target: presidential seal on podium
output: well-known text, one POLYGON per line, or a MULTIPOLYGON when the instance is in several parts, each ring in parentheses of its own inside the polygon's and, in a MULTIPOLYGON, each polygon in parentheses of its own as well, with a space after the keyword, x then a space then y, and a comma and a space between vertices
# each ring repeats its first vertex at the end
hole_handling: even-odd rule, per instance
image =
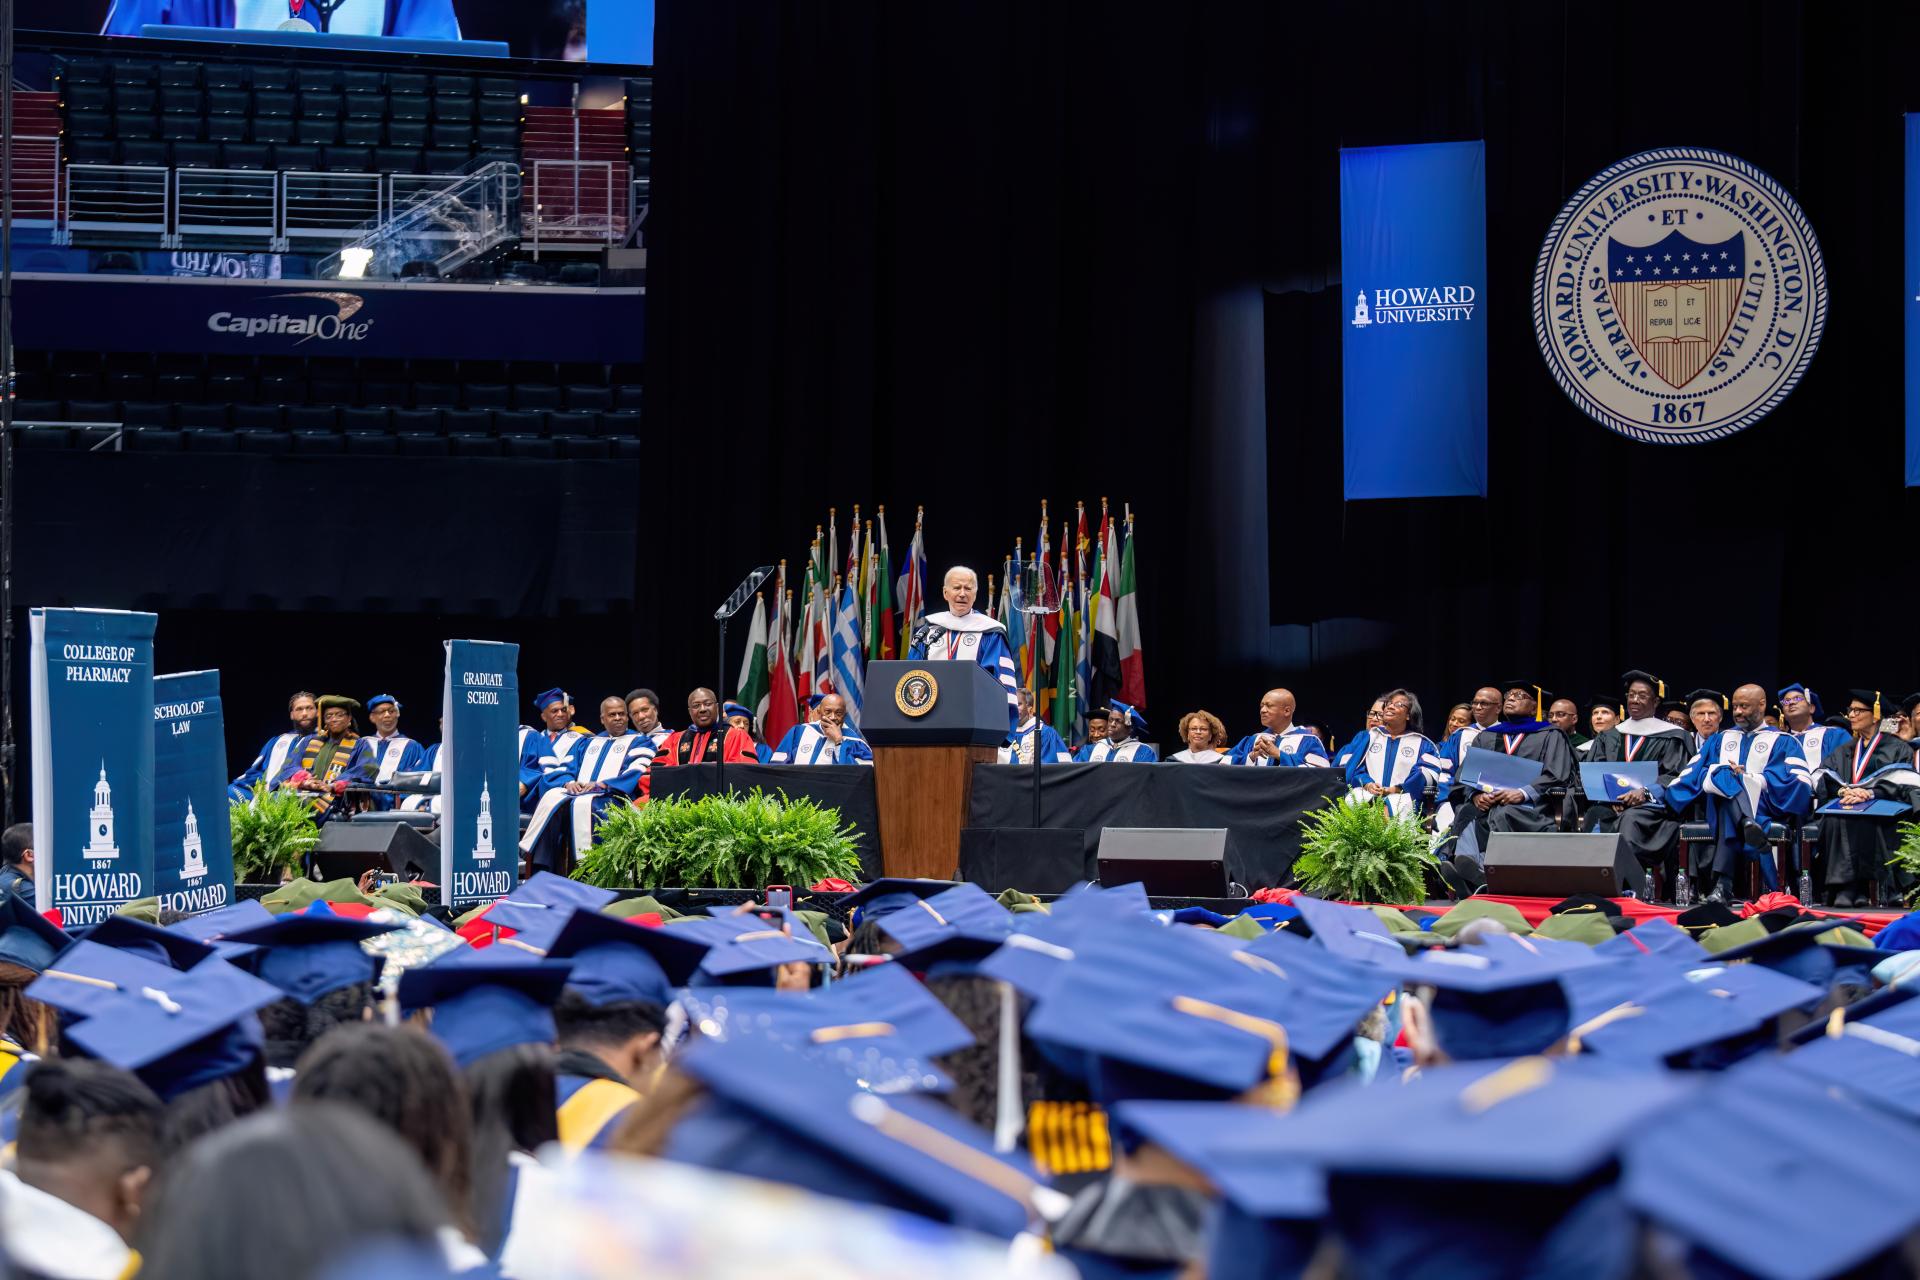
POLYGON ((910 717, 920 717, 931 711, 937 702, 939 693, 938 683, 930 671, 917 667, 902 674, 896 683, 894 700, 899 712, 910 717))

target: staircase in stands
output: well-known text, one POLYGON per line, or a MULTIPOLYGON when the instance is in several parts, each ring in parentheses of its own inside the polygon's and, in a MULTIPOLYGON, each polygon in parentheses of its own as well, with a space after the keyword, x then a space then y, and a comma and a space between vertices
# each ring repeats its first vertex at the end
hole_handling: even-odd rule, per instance
POLYGON ((13 195, 15 220, 24 224, 54 222, 59 195, 60 166, 59 143, 63 127, 56 93, 16 91, 13 98, 13 195))
POLYGON ((524 177, 523 236, 537 254, 542 247, 586 247, 620 243, 627 231, 631 178, 624 108, 581 109, 528 106, 523 114, 521 163, 524 177))

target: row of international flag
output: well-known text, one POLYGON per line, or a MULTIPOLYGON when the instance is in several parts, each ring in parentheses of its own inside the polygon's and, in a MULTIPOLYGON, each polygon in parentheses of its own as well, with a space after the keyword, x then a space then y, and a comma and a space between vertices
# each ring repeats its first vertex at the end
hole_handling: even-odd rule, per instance
MULTIPOLYGON (((914 533, 896 575, 882 505, 865 521, 854 506, 846 561, 840 559, 837 507, 817 529, 797 582, 789 578, 789 561, 779 561, 770 608, 766 592, 757 597, 734 697, 752 710, 766 742, 777 743, 793 725, 804 721, 811 696, 834 691, 845 699, 850 722, 860 724, 865 663, 906 656, 913 631, 929 611, 946 607, 930 595, 923 508, 916 509, 914 533)), ((1038 538, 1030 550, 1023 539, 981 586, 977 607, 1005 625, 1024 687, 1039 682, 1040 715, 1071 741, 1084 737, 1086 708, 1118 698, 1141 710, 1146 704, 1130 507, 1116 520, 1102 499, 1098 529, 1091 529, 1085 504, 1077 504, 1076 522, 1061 522, 1057 566, 1046 502, 1042 502, 1038 538)))
POLYGON ((1103 497, 1097 528, 1090 527, 1086 504, 1077 502, 1075 520, 1061 522, 1058 546, 1051 542, 1051 521, 1043 499, 1037 537, 1032 547, 1017 538, 1014 552, 1004 560, 997 589, 990 574, 982 607, 1006 627, 1024 688, 1039 685, 1037 714, 1071 744, 1085 738, 1087 709, 1118 699, 1143 712, 1147 704, 1137 596, 1133 514, 1126 504, 1117 520, 1103 497))

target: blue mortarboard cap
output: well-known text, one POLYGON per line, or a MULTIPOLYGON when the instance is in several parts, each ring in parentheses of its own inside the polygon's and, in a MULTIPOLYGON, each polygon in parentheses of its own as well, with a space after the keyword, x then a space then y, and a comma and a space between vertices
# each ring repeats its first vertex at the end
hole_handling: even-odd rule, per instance
POLYGON ((1134 731, 1138 733, 1146 732, 1147 726, 1142 713, 1137 709, 1116 699, 1109 699, 1108 704, 1111 714, 1125 717, 1130 723, 1134 731))
POLYGON ((463 1068, 494 1052, 520 1044, 552 1044, 556 1034, 551 1011, 572 969, 566 961, 530 959, 525 953, 471 948, 453 951, 427 965, 406 970, 402 976, 398 994, 403 1009, 433 1008, 431 1030, 463 1068))
POLYGON ((378 706, 384 703, 392 703, 398 711, 402 706, 392 694, 381 693, 371 696, 364 704, 366 711, 370 712, 378 706))
POLYGON ((1169 924, 1190 925, 1203 925, 1216 928, 1227 923, 1231 918, 1201 906, 1189 906, 1183 908, 1159 913, 1169 924))
POLYGON ((495 926, 514 929, 522 946, 544 951, 556 937, 575 909, 599 910, 618 899, 619 893, 544 871, 538 871, 489 909, 482 918, 495 926))
POLYGON ((1911 1122, 1920 1121, 1920 1041, 1865 1023, 1847 1024, 1839 1035, 1825 1035, 1782 1056, 1784 1065, 1809 1077, 1847 1090, 1911 1122))
POLYGON ((925 1055, 937 1058, 975 1045, 975 1037, 952 1012, 902 965, 890 962, 864 969, 832 985, 816 998, 844 1021, 871 1020, 893 1025, 901 1039, 925 1055))
POLYGON ((1827 990, 1757 964, 1739 964, 1729 966, 1711 965, 1688 971, 1687 978, 1710 995, 1735 1002, 1747 1015, 1766 1021, 1797 1009, 1809 1010, 1826 997, 1827 990))
POLYGON ((1374 913, 1366 908, 1328 901, 1304 895, 1295 895, 1291 904, 1311 932, 1313 940, 1338 955, 1368 963, 1400 965, 1406 958, 1406 951, 1374 913))
POLYGON ((1022 913, 1014 918, 1009 935, 1000 948, 981 960, 975 970, 980 976, 1008 983, 1021 993, 1036 999, 1045 995, 1066 964, 1074 960, 1072 941, 1079 928, 1074 921, 1041 913, 1022 913))
POLYGON ((895 962, 917 971, 967 965, 982 959, 999 947, 1012 933, 1013 915, 978 886, 967 882, 934 896, 917 900, 911 907, 889 914, 879 925, 902 949, 895 962))
POLYGON ((856 923, 879 920, 890 913, 912 905, 914 901, 931 897, 954 887, 954 882, 947 881, 887 877, 874 880, 841 900, 841 905, 855 914, 851 917, 856 923))
POLYGON ((243 1069, 261 1055, 263 1040, 254 1012, 280 998, 280 990, 215 958, 184 973, 147 959, 98 944, 80 942, 63 954, 27 991, 31 997, 82 1017, 64 1031, 66 1042, 90 1055, 136 1073, 164 1100, 243 1069))
POLYGON ((1076 921, 1150 915, 1151 907, 1143 882, 1131 881, 1124 884, 1108 887, 1083 882, 1072 887, 1052 904, 1051 913, 1055 919, 1076 921))
POLYGON ((883 1205, 1006 1238, 1022 1232, 1034 1216, 1033 1201, 1050 1195, 1023 1161, 993 1154, 989 1139, 941 1104, 912 1097, 879 1097, 863 1091, 830 1063, 809 1060, 789 1046, 765 1037, 746 1037, 721 1043, 697 1043, 676 1059, 676 1067, 708 1090, 677 1122, 662 1152, 667 1159, 792 1185, 864 1203, 883 1205))
POLYGON ((1289 926, 1292 922, 1301 918, 1301 913, 1297 907, 1289 903, 1269 902, 1253 904, 1243 909, 1239 914, 1254 920, 1270 931, 1289 926))
MULTIPOLYGON (((1832 929, 1855 921, 1822 919, 1794 923, 1764 937, 1717 953, 1714 958, 1717 962, 1731 962, 1745 959, 1775 971, 1825 989, 1854 969, 1866 969, 1898 953, 1874 948, 1859 948, 1840 943, 1821 943, 1817 939, 1832 929)), ((1865 980, 1856 979, 1862 985, 1869 985, 1865 980)))
POLYGON ((573 967, 566 984, 597 1007, 624 1002, 650 1002, 664 1007, 673 1001, 673 989, 688 982, 707 950, 707 945, 685 931, 654 928, 577 907, 546 952, 549 959, 571 959, 573 967))
POLYGON ((1863 1158, 1861 1154, 1911 1149, 1912 1126, 1792 1068, 1782 1055, 1764 1054, 1715 1077, 1684 1106, 1641 1129, 1625 1147, 1623 1189, 1631 1206, 1708 1257, 1688 1259, 1691 1274, 1725 1274, 1727 1269, 1775 1280, 1806 1280, 1847 1272, 1891 1247, 1920 1224, 1920 1197, 1913 1193, 1911 1172, 1901 1160, 1863 1158))
POLYGON ((699 986, 703 980, 719 980, 774 969, 783 964, 798 962, 825 963, 832 960, 834 954, 804 929, 788 933, 755 916, 708 917, 674 924, 674 931, 690 931, 696 940, 709 944, 691 983, 699 986))
POLYGON ((1443 1051, 1456 1060, 1503 1058, 1543 1051, 1567 1032, 1572 1025, 1570 1002, 1559 978, 1570 971, 1602 963, 1584 943, 1565 948, 1542 946, 1540 940, 1495 934, 1468 948, 1424 951, 1390 967, 1406 985, 1429 985, 1437 990, 1431 1004, 1434 1027, 1443 1051))
POLYGON ((736 701, 727 701, 723 704, 721 713, 723 718, 741 717, 750 720, 754 719, 754 713, 751 709, 736 701))
POLYGON ((169 926, 169 930, 200 942, 212 944, 223 959, 239 959, 254 950, 249 944, 226 942, 227 935, 238 930, 271 921, 276 917, 256 899, 248 899, 201 914, 187 917, 169 926))
POLYGON ((14 893, 0 894, 0 952, 0 960, 39 972, 72 940, 71 936, 53 924, 14 893))
POLYGON ((534 696, 533 702, 537 710, 543 711, 548 707, 557 703, 571 703, 571 697, 561 689, 556 687, 541 692, 534 696))
POLYGON ((1920 911, 1915 911, 1892 921, 1873 937, 1874 944, 1883 949, 1899 951, 1920 948, 1920 911))
POLYGON ((1660 958, 1636 954, 1611 964, 1576 970, 1561 978, 1572 1006, 1569 1045, 1575 1050, 1609 1059, 1657 1064, 1722 1041, 1730 1041, 1758 1030, 1764 1021, 1731 1001, 1714 998, 1687 981, 1678 969, 1660 958))
POLYGON ((1212 946, 1198 932, 1171 930, 1147 919, 1112 921, 1087 930, 1074 944, 1075 956, 1029 1016, 1026 1026, 1029 1037, 1092 1062, 1090 1085, 1102 1105, 1130 1097, 1220 1097, 1235 1095, 1272 1078, 1290 1050, 1290 1040, 1280 1020, 1289 1002, 1287 984, 1275 976, 1272 963, 1212 946))
POLYGON ((1650 956, 1680 966, 1711 961, 1711 954, 1683 929, 1662 917, 1640 921, 1631 928, 1595 945, 1595 954, 1606 956, 1650 956))
POLYGON ((328 993, 359 983, 371 982, 379 976, 382 960, 361 948, 363 940, 397 930, 401 925, 337 915, 321 902, 301 912, 284 915, 229 935, 229 940, 261 948, 246 963, 253 973, 299 1003, 309 1005, 328 993))
POLYGON ((137 955, 180 971, 188 970, 216 953, 216 948, 176 932, 158 927, 123 915, 114 915, 85 931, 82 936, 88 941, 137 955))
POLYGON ((1288 1033, 1293 1053, 1305 1062, 1322 1062, 1349 1047, 1358 1023, 1398 985, 1393 975, 1377 967, 1361 964, 1316 945, 1311 939, 1283 931, 1252 940, 1246 949, 1248 956, 1272 966, 1276 977, 1286 984, 1288 1000, 1279 1018, 1288 1033))
POLYGON ((1796 691, 1804 695, 1810 703, 1816 720, 1825 715, 1819 695, 1803 684, 1793 683, 1775 691, 1775 700, 1782 699, 1788 694, 1796 691))

